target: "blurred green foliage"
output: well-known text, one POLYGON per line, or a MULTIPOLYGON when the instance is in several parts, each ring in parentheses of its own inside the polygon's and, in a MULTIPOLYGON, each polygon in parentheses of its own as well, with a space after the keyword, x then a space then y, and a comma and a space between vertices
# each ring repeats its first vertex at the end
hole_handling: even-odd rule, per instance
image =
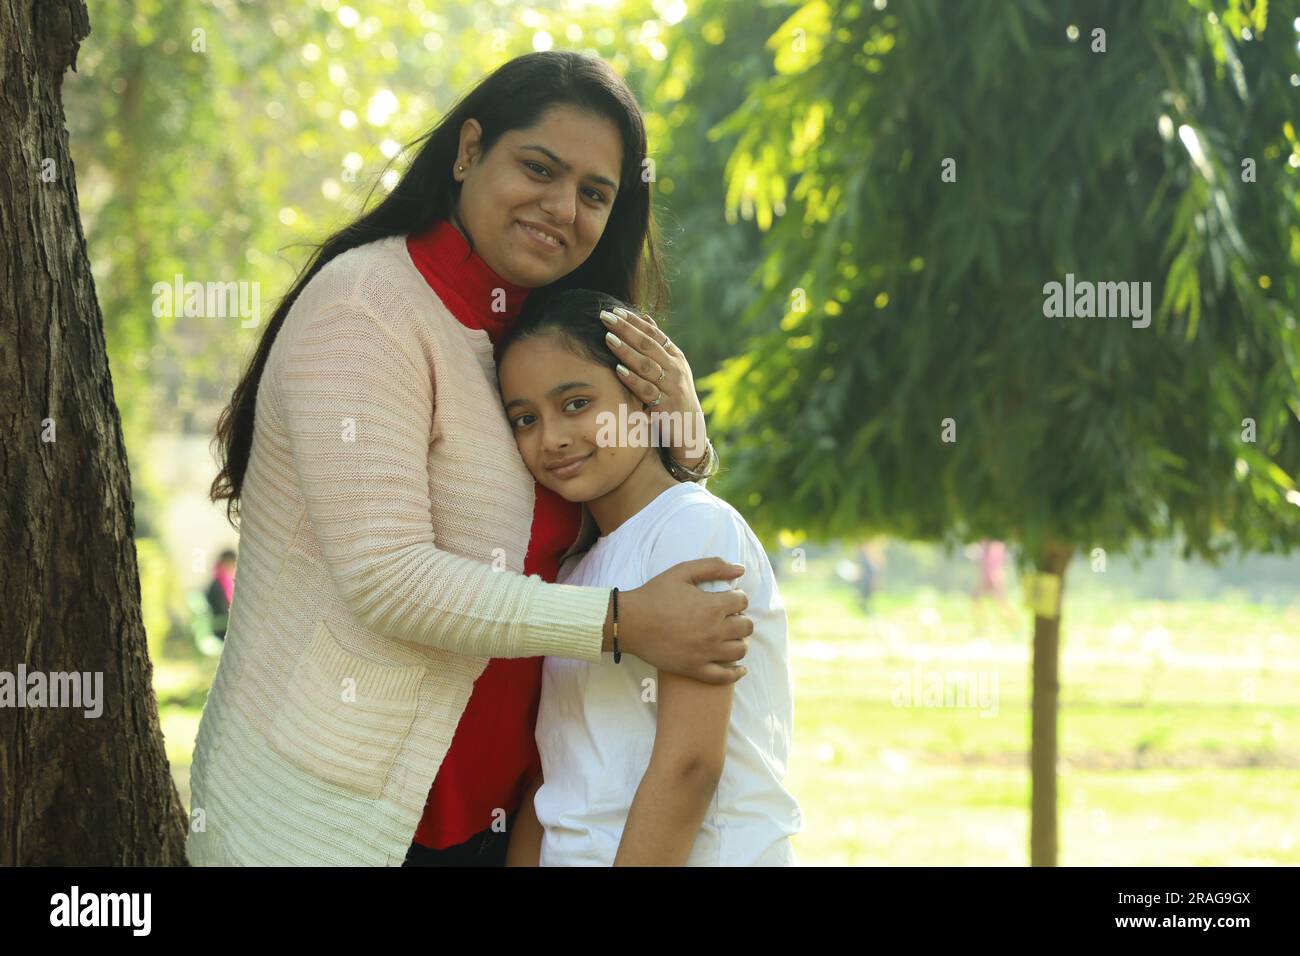
POLYGON ((740 3, 727 0, 445 5, 425 0, 319 1, 267 6, 224 0, 90 0, 92 32, 65 87, 80 198, 144 527, 164 493, 142 449, 152 431, 209 431, 260 332, 235 318, 154 317, 153 284, 185 280, 259 283, 265 319, 316 241, 349 221, 401 171, 405 151, 473 82, 516 54, 551 47, 589 49, 627 77, 646 111, 662 235, 668 245, 675 306, 660 318, 691 358, 727 468, 714 484, 764 533, 791 531, 823 538, 883 532, 914 538, 1011 537, 1032 552, 1045 535, 1119 552, 1133 540, 1176 535, 1207 556, 1234 544, 1267 549, 1300 541, 1300 510, 1285 501, 1300 472, 1300 356, 1294 308, 1300 294, 1300 198, 1296 135, 1296 3, 1239 0, 883 2, 740 3), (1148 330, 1121 320, 1044 318, 1042 286, 1070 272, 1083 280, 1151 280, 1159 310, 1148 330), (1257 182, 1241 182, 1241 158, 1255 159, 1257 182), (954 419, 958 441, 940 441, 941 421, 954 419), (940 180, 943 159, 955 159, 956 182, 940 180), (1242 419, 1256 421, 1257 441, 1242 440, 1242 419), (1106 52, 1095 52, 1094 28, 1106 29, 1106 52))
POLYGON ((178 587, 174 568, 156 539, 136 536, 135 542, 141 592, 140 597, 143 623, 145 628, 150 659, 155 661, 161 658, 164 645, 171 629, 172 617, 182 613, 183 609, 175 606, 178 587))
POLYGON ((1300 475, 1300 215, 1296 4, 1216 0, 967 2, 813 2, 802 5, 768 41, 777 68, 719 128, 741 137, 727 168, 729 209, 752 212, 764 231, 763 294, 752 304, 755 314, 782 313, 780 322, 712 378, 711 421, 725 440, 731 469, 717 484, 765 530, 802 529, 818 539, 880 532, 908 538, 1015 539, 1032 562, 1048 539, 1120 553, 1136 541, 1179 535, 1191 552, 1211 557, 1231 548, 1286 549, 1300 543, 1300 509, 1286 499, 1300 475), (1044 285, 1069 274, 1091 281, 1151 281, 1153 322, 1143 330, 1120 318, 1045 318, 1044 285), (1245 158, 1255 161, 1255 182, 1242 181, 1245 158), (943 441, 945 419, 954 423, 956 441, 943 441))

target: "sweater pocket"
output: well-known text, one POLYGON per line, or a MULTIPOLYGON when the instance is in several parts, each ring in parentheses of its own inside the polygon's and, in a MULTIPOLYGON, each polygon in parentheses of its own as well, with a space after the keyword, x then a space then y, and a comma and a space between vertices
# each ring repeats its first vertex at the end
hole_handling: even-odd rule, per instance
POLYGON ((423 666, 388 666, 361 659, 339 644, 323 620, 317 626, 309 648, 295 666, 268 733, 268 745, 290 764, 322 781, 368 798, 380 797, 388 775, 412 727, 417 710, 419 686, 427 671, 423 666))

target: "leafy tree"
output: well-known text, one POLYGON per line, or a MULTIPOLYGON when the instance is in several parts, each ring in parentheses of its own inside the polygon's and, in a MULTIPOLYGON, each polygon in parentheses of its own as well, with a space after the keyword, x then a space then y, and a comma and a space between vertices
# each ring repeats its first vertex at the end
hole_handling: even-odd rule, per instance
POLYGON ((717 127, 744 102, 747 90, 773 76, 772 60, 763 54, 766 40, 794 8, 791 4, 707 3, 667 30, 664 59, 648 63, 640 85, 656 172, 657 201, 672 274, 672 307, 668 315, 656 316, 689 358, 697 378, 706 375, 743 347, 746 336, 776 327, 771 311, 752 308, 761 290, 760 272, 765 266, 762 233, 752 221, 753 208, 729 209, 722 186, 726 181, 727 167, 741 133, 724 133, 717 127))
POLYGON ((768 530, 799 529, 819 538, 884 533, 915 539, 1001 538, 1019 543, 1022 563, 1035 569, 1032 863, 1056 862, 1055 783, 1059 593, 1072 552, 1122 552, 1145 540, 1179 538, 1187 551, 1213 560, 1233 549, 1285 552, 1300 542, 1300 348, 1295 305, 1300 298, 1300 158, 1294 125, 1299 79, 1294 4, 1222 0, 910 3, 810 1, 769 38, 776 73, 756 86, 720 129, 740 137, 727 169, 730 207, 750 205, 765 234, 764 290, 752 309, 781 315, 778 328, 758 338, 709 380, 711 423, 724 436, 728 467, 717 485, 768 530), (1047 285, 1082 281, 1151 283, 1150 319, 1049 317, 1047 285))

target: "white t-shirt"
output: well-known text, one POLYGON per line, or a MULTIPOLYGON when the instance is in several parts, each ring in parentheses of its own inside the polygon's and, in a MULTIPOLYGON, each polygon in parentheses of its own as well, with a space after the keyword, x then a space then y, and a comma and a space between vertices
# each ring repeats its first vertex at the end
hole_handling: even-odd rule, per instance
MULTIPOLYGON (((796 865, 789 838, 801 828, 800 806, 781 784, 786 772, 793 721, 793 687, 788 664, 786 614, 769 561, 757 537, 734 508, 695 483, 681 483, 671 487, 581 555, 568 559, 557 577, 563 584, 635 588, 680 562, 714 555, 747 568, 735 582, 705 582, 699 587, 713 591, 739 587, 745 591, 754 628, 744 662, 749 672, 735 684, 723 774, 687 861, 688 866, 796 865)), ((545 658, 536 734, 545 782, 534 797, 537 816, 544 829, 540 860, 542 866, 612 866, 635 794, 648 764, 656 733, 656 668, 626 652, 618 665, 608 651, 597 664, 556 657, 545 658)))

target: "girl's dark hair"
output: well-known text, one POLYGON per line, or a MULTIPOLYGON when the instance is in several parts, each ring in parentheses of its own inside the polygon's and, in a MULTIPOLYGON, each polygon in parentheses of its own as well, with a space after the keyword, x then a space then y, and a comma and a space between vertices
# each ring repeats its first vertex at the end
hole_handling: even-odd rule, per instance
MULTIPOLYGON (((630 304, 616 297, 597 290, 581 288, 530 292, 518 316, 495 348, 498 373, 509 348, 523 340, 549 335, 556 335, 560 345, 578 357, 609 369, 621 384, 622 380, 615 370, 620 359, 610 350, 605 337, 608 330, 599 317, 601 309, 612 311, 616 308, 633 309, 630 304)), ((659 447, 660 457, 667 471, 671 450, 666 444, 659 447)))
POLYGON ((227 501, 227 518, 234 524, 252 444, 257 389, 275 339, 296 298, 319 270, 340 254, 376 240, 426 231, 439 221, 453 219, 465 233, 472 253, 475 241, 456 213, 461 184, 452 177, 462 125, 473 118, 482 126, 481 150, 485 156, 505 132, 534 127, 549 109, 567 104, 606 118, 619 130, 623 147, 620 187, 600 241, 583 264, 547 289, 586 287, 644 305, 654 313, 666 307, 666 291, 652 210, 650 186, 641 173, 647 150, 644 122, 633 92, 603 59, 572 51, 545 51, 523 55, 504 64, 469 91, 434 128, 409 146, 419 150, 396 186, 376 207, 319 244, 272 315, 249 364, 215 427, 220 469, 210 488, 211 501, 227 501))

